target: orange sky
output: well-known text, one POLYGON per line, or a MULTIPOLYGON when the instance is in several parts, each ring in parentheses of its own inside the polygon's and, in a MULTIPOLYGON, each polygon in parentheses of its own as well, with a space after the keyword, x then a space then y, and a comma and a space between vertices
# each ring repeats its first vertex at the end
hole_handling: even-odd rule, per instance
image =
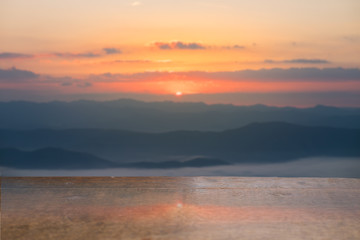
POLYGON ((2 0, 0 6, 0 90, 36 91, 35 95, 48 91, 53 91, 63 94, 103 93, 174 94, 180 90, 183 94, 238 93, 314 92, 351 91, 360 92, 360 76, 358 72, 360 66, 360 2, 356 0, 318 0, 314 1, 262 0, 245 1, 227 0, 184 1, 176 2, 163 0, 123 1, 110 0, 106 1, 65 0, 61 1, 31 0, 2 0), (278 69, 285 70, 279 79, 263 80, 263 69, 278 69), (249 79, 242 75, 234 79, 226 76, 249 69, 259 71, 257 77, 249 79), (344 70, 332 75, 332 70, 325 70, 320 77, 312 72, 313 68, 320 70, 340 68, 344 70), (301 77, 287 70, 292 68, 299 69, 301 77), (214 78, 207 73, 218 73, 222 76, 214 78), (22 73, 26 70, 33 73, 35 77, 22 73), (137 74, 144 74, 141 79, 136 78, 137 74), (119 74, 129 76, 117 79, 119 74), (195 77, 192 72, 200 72, 195 77))

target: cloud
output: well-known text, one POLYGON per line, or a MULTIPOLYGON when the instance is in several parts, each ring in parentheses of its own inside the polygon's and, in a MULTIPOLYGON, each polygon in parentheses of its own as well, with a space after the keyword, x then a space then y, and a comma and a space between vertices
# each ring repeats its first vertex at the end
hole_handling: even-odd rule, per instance
POLYGON ((72 82, 65 82, 61 83, 61 86, 71 86, 72 84, 72 82))
POLYGON ((115 48, 103 48, 103 51, 107 54, 120 54, 123 52, 119 49, 115 48))
POLYGON ((236 45, 229 46, 225 46, 222 48, 229 49, 245 49, 245 46, 234 44, 236 45))
POLYGON ((29 58, 33 58, 34 56, 30 54, 15 53, 11 52, 4 52, 0 53, 0 59, 18 59, 29 58))
POLYGON ((356 43, 360 41, 360 36, 358 35, 346 35, 348 36, 344 36, 343 39, 347 41, 352 43, 356 43))
POLYGON ((106 63, 110 64, 114 63, 169 63, 174 62, 170 59, 165 59, 155 60, 139 59, 117 59, 119 60, 110 61, 106 61, 102 63, 106 63))
POLYGON ((153 44, 160 49, 164 49, 162 50, 167 49, 171 49, 171 48, 170 44, 166 43, 157 42, 153 44))
POLYGON ((96 58, 101 57, 105 55, 117 54, 121 54, 122 52, 120 49, 116 48, 103 48, 102 51, 104 52, 85 52, 79 53, 63 52, 59 52, 51 54, 53 56, 65 58, 96 58))
POLYGON ((290 68, 288 69, 276 68, 270 69, 248 70, 233 71, 215 72, 191 71, 193 72, 145 72, 130 74, 114 74, 108 73, 105 75, 93 75, 92 78, 98 81, 145 81, 162 79, 175 80, 182 80, 205 79, 240 81, 282 81, 286 82, 297 81, 354 81, 360 81, 360 69, 356 68, 351 69, 337 68, 326 68, 322 69, 318 68, 290 68))
POLYGON ((278 62, 270 59, 266 59, 265 58, 264 63, 276 63, 278 62))
POLYGON ((211 78, 221 79, 238 80, 243 80, 250 79, 254 80, 263 81, 273 80, 280 81, 292 81, 296 80, 311 81, 340 81, 353 80, 360 81, 360 69, 356 68, 351 69, 339 68, 326 68, 322 69, 318 68, 291 68, 287 69, 277 68, 273 68, 271 69, 247 70, 228 72, 220 72, 206 73, 207 76, 211 78))
POLYGON ((27 81, 30 79, 35 79, 39 77, 39 75, 33 72, 25 70, 20 70, 13 67, 14 68, 6 69, 0 69, 0 81, 4 81, 19 82, 27 81))
POLYGON ((38 57, 39 58, 57 57, 64 58, 96 58, 101 57, 105 55, 116 54, 121 54, 122 52, 120 49, 116 48, 104 48, 102 49, 103 53, 99 51, 100 52, 81 52, 77 53, 69 52, 58 52, 46 54, 36 54, 36 55, 20 53, 8 52, 4 52, 0 53, 0 60, 3 59, 21 59, 38 57))
POLYGON ((158 48, 163 50, 178 49, 187 49, 192 50, 205 49, 206 47, 200 43, 193 42, 189 43, 186 43, 181 41, 174 41, 170 42, 154 42, 153 45, 154 46, 158 48))
POLYGON ((299 58, 301 59, 296 59, 282 60, 278 61, 269 59, 264 60, 264 63, 271 63, 273 64, 277 63, 281 63, 298 64, 296 63, 305 64, 327 64, 331 63, 330 61, 322 59, 305 59, 299 58))
POLYGON ((182 49, 205 49, 205 47, 198 43, 189 43, 177 42, 174 44, 175 48, 182 49))
POLYGON ((68 76, 60 77, 55 77, 47 75, 43 75, 41 78, 42 82, 47 83, 55 83, 65 87, 74 85, 74 83, 79 82, 83 81, 82 80, 73 78, 68 76))
POLYGON ((238 45, 237 45, 233 45, 232 48, 237 49, 242 49, 246 47, 238 45))
POLYGON ((290 60, 284 60, 285 63, 296 63, 313 64, 326 64, 330 63, 329 61, 321 59, 292 59, 290 60))
POLYGON ((91 52, 87 52, 83 53, 53 53, 53 55, 57 57, 70 58, 94 58, 102 56, 103 55, 91 52))
POLYGON ((154 62, 159 63, 169 63, 174 62, 170 59, 163 59, 161 60, 157 60, 154 62))
POLYGON ((0 81, 7 83, 17 83, 35 81, 40 84, 53 84, 58 86, 67 87, 72 86, 82 88, 90 87, 95 83, 127 82, 128 83, 176 81, 185 82, 185 81, 196 82, 218 80, 216 81, 259 82, 321 82, 325 83, 332 82, 360 81, 360 68, 347 69, 341 68, 293 68, 285 69, 279 68, 252 70, 213 72, 196 71, 182 72, 161 72, 157 71, 149 72, 143 72, 128 74, 119 74, 113 73, 95 74, 89 75, 80 79, 69 76, 57 77, 46 75, 42 75, 29 71, 12 68, 10 69, 0 69, 0 81))
POLYGON ((69 76, 59 77, 54 77, 46 75, 45 75, 41 77, 42 82, 47 83, 54 83, 58 84, 63 87, 75 86, 81 88, 91 87, 92 85, 88 78, 82 79, 73 78, 69 76))
POLYGON ((77 87, 84 88, 91 87, 92 85, 92 83, 90 82, 80 82, 76 84, 77 87))
POLYGON ((245 46, 236 44, 235 45, 219 46, 206 46, 201 43, 193 42, 192 42, 172 41, 170 42, 154 42, 153 41, 152 46, 158 47, 157 48, 162 50, 181 49, 188 49, 193 50, 204 49, 208 49, 212 48, 219 49, 238 50, 241 50, 246 48, 245 46))
POLYGON ((135 59, 133 60, 116 60, 111 62, 116 63, 148 63, 153 61, 150 60, 143 60, 139 59, 135 59))
POLYGON ((148 81, 152 81, 160 78, 166 76, 164 77, 169 77, 170 72, 139 72, 141 73, 125 74, 119 74, 107 73, 99 74, 95 75, 95 74, 89 76, 88 79, 93 82, 135 82, 148 81))

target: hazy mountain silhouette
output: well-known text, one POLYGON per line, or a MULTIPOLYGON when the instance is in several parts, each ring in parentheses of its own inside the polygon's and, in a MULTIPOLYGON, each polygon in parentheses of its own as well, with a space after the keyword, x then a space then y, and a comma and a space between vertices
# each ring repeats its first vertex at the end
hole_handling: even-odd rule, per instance
POLYGON ((7 167, 27 169, 89 169, 110 168, 118 166, 117 164, 111 162, 92 155, 90 154, 65 150, 56 148, 46 148, 33 151, 21 151, 17 149, 11 148, 6 148, 4 149, 0 149, 0 160, 1 158, 0 166, 7 167))
POLYGON ((124 164, 120 165, 123 167, 140 168, 162 168, 160 169, 173 168, 194 167, 206 167, 213 166, 228 165, 232 163, 230 163, 219 159, 205 158, 194 158, 194 159, 186 161, 180 162, 182 161, 173 161, 151 162, 139 162, 124 164))
POLYGON ((115 168, 144 168, 151 169, 155 168, 162 169, 174 168, 193 167, 203 167, 224 165, 228 165, 229 163, 219 159, 203 158, 195 158, 184 162, 178 161, 150 162, 118 163, 111 162, 100 158, 90 154, 65 150, 56 148, 46 148, 33 151, 23 151, 12 148, 0 149, 0 160, 1 158, 0 166, 21 169, 92 169, 115 168))
POLYGON ((323 106, 301 109, 289 107, 279 108, 262 105, 246 106, 222 105, 207 105, 203 103, 145 102, 125 99, 114 101, 101 102, 91 101, 57 102, 40 103, 28 102, 0 102, 0 109, 1 114, 0 123, 2 129, 25 129, 48 128, 57 129, 82 128, 121 129, 126 130, 148 132, 159 132, 181 130, 218 131, 241 127, 253 122, 283 121, 296 124, 316 126, 327 126, 349 128, 360 128, 360 108, 339 108, 323 106))
POLYGON ((32 150, 49 147, 89 153, 118 163, 141 162, 160 162, 170 160, 184 160, 189 159, 193 156, 201 156, 212 159, 221 159, 227 162, 249 162, 253 163, 260 162, 280 162, 304 157, 317 156, 338 156, 343 157, 360 156, 360 129, 348 129, 325 127, 310 127, 278 122, 254 123, 241 128, 219 132, 183 131, 177 131, 162 133, 145 133, 115 130, 83 129, 53 130, 0 130, 0 148, 16 148, 24 150, 32 150))

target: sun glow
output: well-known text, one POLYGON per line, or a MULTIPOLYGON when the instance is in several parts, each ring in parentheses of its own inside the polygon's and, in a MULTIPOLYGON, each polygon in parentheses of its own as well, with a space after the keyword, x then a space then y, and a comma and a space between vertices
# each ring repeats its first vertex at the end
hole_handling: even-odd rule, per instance
POLYGON ((177 96, 182 96, 184 94, 180 91, 178 91, 174 94, 177 96))

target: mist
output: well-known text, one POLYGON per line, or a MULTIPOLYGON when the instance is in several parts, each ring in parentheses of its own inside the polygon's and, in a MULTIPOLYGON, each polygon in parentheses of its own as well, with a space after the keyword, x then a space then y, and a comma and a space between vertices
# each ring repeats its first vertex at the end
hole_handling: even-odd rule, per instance
POLYGON ((341 158, 318 157, 314 158, 304 158, 289 162, 281 163, 255 164, 240 164, 225 166, 219 166, 196 168, 164 169, 135 169, 121 168, 90 170, 25 170, 6 168, 1 169, 2 175, 11 177, 18 176, 105 176, 112 176, 116 177, 127 176, 228 176, 251 177, 322 177, 353 178, 360 178, 360 158, 341 158))

